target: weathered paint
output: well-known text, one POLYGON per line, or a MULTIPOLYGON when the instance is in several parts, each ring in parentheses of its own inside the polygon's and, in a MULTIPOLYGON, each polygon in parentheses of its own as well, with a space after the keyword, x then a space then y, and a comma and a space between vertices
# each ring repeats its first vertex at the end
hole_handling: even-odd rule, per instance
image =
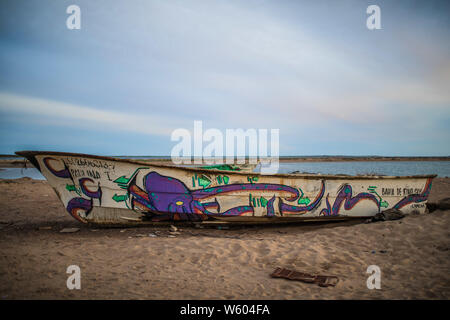
POLYGON ((70 215, 84 223, 126 224, 150 221, 201 221, 211 218, 236 221, 258 221, 275 218, 292 220, 299 219, 315 219, 335 217, 341 218, 352 217, 367 217, 389 208, 396 208, 406 212, 416 211, 424 212, 433 176, 412 176, 408 177, 320 175, 263 175, 230 171, 210 170, 199 168, 184 168, 143 163, 106 157, 50 152, 17 152, 29 159, 41 172, 55 190, 70 215))

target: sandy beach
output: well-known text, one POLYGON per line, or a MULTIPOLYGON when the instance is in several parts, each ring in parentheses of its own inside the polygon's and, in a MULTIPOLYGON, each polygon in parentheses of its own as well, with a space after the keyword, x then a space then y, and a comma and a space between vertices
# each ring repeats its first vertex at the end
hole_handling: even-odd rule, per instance
MULTIPOLYGON (((169 235, 169 225, 122 229, 98 229, 81 224, 70 217, 47 182, 24 178, 17 180, 1 180, 0 239, 0 299, 450 299, 450 293, 450 211, 437 210, 427 214, 407 216, 401 220, 371 223, 361 221, 320 224, 300 224, 285 226, 252 226, 223 228, 213 227, 197 228, 193 226, 178 226, 179 235, 169 235), (270 278, 270 274, 278 266, 305 272, 339 276, 340 280, 336 287, 323 288, 313 284, 270 278), (81 290, 69 290, 66 286, 68 265, 78 265, 81 269, 81 290), (366 285, 368 275, 366 271, 369 265, 378 265, 381 270, 381 290, 369 290, 366 285), (81 228, 77 233, 59 233, 62 228, 81 228)), ((429 201, 433 203, 450 196, 450 178, 435 178, 429 201)))

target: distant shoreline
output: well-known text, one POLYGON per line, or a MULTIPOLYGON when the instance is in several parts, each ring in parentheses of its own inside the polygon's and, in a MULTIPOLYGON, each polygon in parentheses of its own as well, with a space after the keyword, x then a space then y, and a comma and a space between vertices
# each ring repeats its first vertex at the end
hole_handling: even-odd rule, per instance
POLYGON ((444 157, 396 157, 374 156, 331 156, 297 157, 280 157, 280 162, 340 162, 363 161, 450 161, 450 156, 444 157))
MULTIPOLYGON (((287 163, 294 162, 350 162, 373 161, 450 161, 450 156, 446 157, 396 157, 374 156, 286 156, 279 158, 279 162, 287 163)), ((28 167, 32 167, 32 165, 29 161, 18 156, 4 155, 0 155, 0 168, 20 168, 25 166, 28 167)), ((121 156, 120 159, 128 160, 132 160, 140 162, 150 163, 154 162, 160 164, 165 164, 169 165, 173 162, 167 157, 153 158, 137 157, 129 156, 131 157, 121 156)), ((249 162, 247 158, 245 162, 249 162)))

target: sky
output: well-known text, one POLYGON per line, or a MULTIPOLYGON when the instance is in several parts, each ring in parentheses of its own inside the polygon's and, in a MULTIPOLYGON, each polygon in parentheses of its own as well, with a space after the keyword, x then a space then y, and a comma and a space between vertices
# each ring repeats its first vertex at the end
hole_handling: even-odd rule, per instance
POLYGON ((47 1, 1 0, 0 5, 0 154, 11 154, 19 150, 45 150, 88 153, 100 155, 169 155, 176 142, 171 141, 171 133, 178 128, 193 130, 195 120, 202 120, 204 129, 280 129, 280 155, 380 155, 403 156, 449 156, 450 149, 450 3, 443 1, 355 1, 211 0, 47 1), (381 11, 381 30, 369 30, 366 25, 368 5, 377 4, 381 11), (81 11, 81 30, 71 30, 66 27, 67 6, 78 5, 81 11))

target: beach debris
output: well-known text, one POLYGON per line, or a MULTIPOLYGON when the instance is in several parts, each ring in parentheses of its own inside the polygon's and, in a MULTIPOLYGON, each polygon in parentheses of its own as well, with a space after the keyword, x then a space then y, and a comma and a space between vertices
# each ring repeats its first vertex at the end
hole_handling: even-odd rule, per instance
POLYGON ((310 174, 319 175, 322 173, 313 173, 304 171, 300 171, 297 170, 293 171, 292 171, 287 174, 310 174))
POLYGON ((168 235, 169 238, 176 238, 176 236, 174 235, 168 235))
POLYGON ((14 223, 10 222, 0 222, 0 230, 1 230, 7 227, 14 225, 14 223))
POLYGON ((450 208, 450 198, 446 198, 441 200, 438 202, 438 208, 442 210, 449 210, 450 208))
POLYGON ((450 250, 450 246, 443 244, 441 245, 435 245, 435 248, 440 251, 448 251, 450 250))
POLYGON ((224 230, 229 229, 229 226, 220 226, 220 225, 215 228, 219 230, 224 230))
POLYGON ((314 275, 310 274, 287 269, 278 267, 270 275, 271 277, 276 278, 284 278, 289 280, 293 280, 300 281, 308 283, 315 283, 321 287, 336 286, 339 280, 338 276, 314 275))
POLYGON ((59 231, 61 233, 72 233, 77 232, 81 229, 79 228, 64 228, 59 231))
POLYGON ((397 220, 403 218, 405 216, 401 211, 397 209, 391 208, 392 209, 385 210, 380 213, 378 213, 366 222, 388 221, 395 220, 397 220))
POLYGON ((171 232, 175 232, 179 229, 173 225, 172 226, 171 224, 169 228, 171 232))
POLYGON ((331 264, 327 262, 325 262, 321 264, 321 268, 324 270, 329 270, 331 268, 331 264))
POLYGON ((204 227, 205 226, 199 223, 197 223, 193 225, 195 226, 194 227, 199 229, 203 229, 204 227))
POLYGON ((50 226, 42 226, 37 229, 39 230, 50 230, 53 228, 50 226))
POLYGON ((430 213, 438 209, 438 205, 437 203, 427 202, 426 205, 426 207, 428 211, 428 213, 430 213))
MULTIPOLYGON (((134 237, 157 237, 159 236, 155 233, 157 232, 153 233, 143 234, 135 234, 134 237)), ((132 238, 130 235, 128 238, 132 238)))
POLYGON ((450 198, 445 198, 435 203, 430 203, 429 201, 426 205, 430 213, 436 210, 449 210, 450 208, 450 198))
POLYGON ((121 216, 120 218, 128 221, 132 221, 141 222, 142 220, 142 218, 138 218, 130 217, 121 216))
POLYGON ((168 233, 171 235, 180 235, 181 233, 177 231, 172 231, 168 233))
MULTIPOLYGON (((379 253, 384 253, 382 254, 389 252, 386 250, 378 250, 379 253)), ((376 250, 372 250, 371 252, 372 254, 376 254, 377 251, 376 250)))

